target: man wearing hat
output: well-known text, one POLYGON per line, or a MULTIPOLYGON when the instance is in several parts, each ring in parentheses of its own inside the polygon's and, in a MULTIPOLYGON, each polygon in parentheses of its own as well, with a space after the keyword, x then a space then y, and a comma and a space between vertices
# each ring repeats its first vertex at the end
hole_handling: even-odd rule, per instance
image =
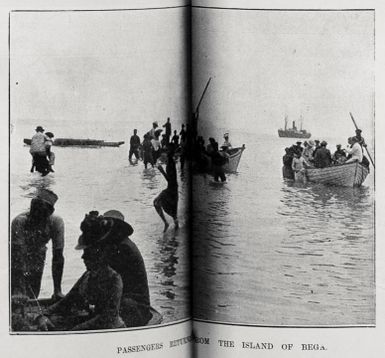
POLYGON ((326 148, 327 144, 327 142, 326 141, 322 141, 320 146, 318 150, 315 152, 314 157, 314 164, 316 168, 323 168, 331 165, 332 164, 332 160, 330 151, 326 148))
POLYGON ((221 147, 223 150, 227 150, 232 148, 231 142, 229 140, 229 133, 225 133, 224 136, 224 142, 221 147))
POLYGON ((137 129, 134 129, 133 134, 130 139, 130 143, 129 156, 128 156, 130 163, 132 160, 132 159, 133 154, 138 161, 139 158, 139 154, 140 144, 140 139, 138 135, 137 134, 137 129))
POLYGON ((313 156, 314 148, 313 150, 314 144, 314 143, 311 139, 309 142, 305 141, 304 144, 304 149, 302 155, 302 156, 306 162, 306 163, 310 165, 310 164, 313 160, 313 156))
POLYGON ((36 134, 31 139, 30 153, 32 156, 32 165, 31 172, 33 172, 35 167, 37 171, 46 176, 49 172, 49 163, 47 158, 46 145, 46 141, 50 139, 44 134, 44 130, 42 126, 37 126, 35 130, 36 134))
POLYGON ((356 134, 355 138, 357 139, 357 143, 359 143, 361 147, 365 147, 367 146, 363 137, 361 136, 362 130, 357 128, 355 132, 356 134))
POLYGON ((349 159, 344 163, 349 163, 357 161, 360 163, 362 162, 363 158, 363 151, 361 146, 359 142, 358 141, 357 137, 351 137, 350 139, 350 143, 348 144, 351 144, 350 148, 348 147, 347 151, 349 155, 348 156, 349 159))
POLYGON ((89 235, 86 233, 92 231, 85 228, 85 220, 81 226, 83 233, 80 237, 76 249, 83 249, 88 246, 87 241, 95 241, 101 247, 110 267, 114 270, 121 276, 123 283, 123 291, 120 303, 120 315, 124 321, 127 327, 132 327, 143 326, 151 319, 149 289, 146 271, 143 258, 137 246, 129 237, 134 231, 130 224, 125 221, 122 212, 115 210, 109 210, 102 215, 103 220, 100 227, 96 226, 96 231, 99 235, 89 235))
POLYGON ((318 140, 314 140, 315 146, 314 144, 313 157, 314 157, 316 152, 320 147, 320 141, 318 140))
POLYGON ((336 150, 333 155, 333 161, 337 164, 341 164, 345 162, 346 160, 346 153, 345 151, 341 149, 341 144, 337 144, 336 146, 336 150))
POLYGON ((52 330, 89 330, 123 328, 125 325, 120 315, 120 305, 123 289, 123 284, 121 276, 109 265, 109 259, 103 247, 102 242, 108 229, 107 225, 103 225, 103 217, 96 211, 91 211, 85 218, 81 224, 82 234, 79 238, 76 249, 83 249, 82 258, 86 267, 86 271, 79 279, 64 298, 44 310, 43 315, 38 317, 37 322, 38 328, 43 331, 52 330))
POLYGON ((52 272, 54 291, 53 298, 62 298, 61 284, 63 271, 64 261, 63 251, 64 247, 64 223, 61 217, 53 214, 54 210, 54 205, 58 198, 56 194, 51 191, 42 188, 31 201, 30 210, 15 217, 12 222, 11 227, 11 295, 18 295, 27 296, 31 298, 37 298, 40 292, 41 284, 46 255, 47 243, 52 241, 52 272))
POLYGON ((295 150, 299 153, 302 153, 303 150, 302 143, 301 141, 297 141, 295 146, 295 150))

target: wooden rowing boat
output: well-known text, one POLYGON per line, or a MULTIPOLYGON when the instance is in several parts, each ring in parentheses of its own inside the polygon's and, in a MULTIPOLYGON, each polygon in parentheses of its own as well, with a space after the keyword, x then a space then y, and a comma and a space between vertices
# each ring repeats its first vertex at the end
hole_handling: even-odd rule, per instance
MULTIPOLYGON (((126 142, 123 141, 115 142, 108 142, 103 140, 85 139, 62 138, 56 138, 53 142, 54 147, 55 146, 74 146, 95 147, 118 147, 126 142)), ((28 145, 32 144, 31 143, 31 139, 24 139, 23 142, 28 145)))
MULTIPOLYGON (((245 149, 245 144, 241 147, 234 148, 224 151, 222 150, 218 152, 226 159, 226 163, 223 166, 224 171, 227 173, 236 173, 242 154, 245 149)), ((197 162, 193 162, 193 173, 212 173, 213 171, 211 161, 211 157, 206 153, 203 154, 203 165, 199 166, 197 162)))
MULTIPOLYGON (((28 301, 23 308, 23 320, 24 324, 23 328, 17 329, 13 329, 14 332, 29 331, 37 331, 36 318, 41 314, 44 309, 55 302, 51 299, 47 298, 45 299, 39 299, 36 301, 32 299, 28 301)), ((157 311, 152 307, 150 307, 150 311, 152 316, 145 326, 150 326, 157 325, 161 324, 163 320, 163 316, 157 311)), ((64 324, 65 320, 59 316, 54 315, 52 319, 55 321, 55 326, 54 331, 66 331, 69 329, 64 324)), ((87 314, 85 311, 79 311, 74 318, 71 318, 72 321, 77 320, 82 321, 87 314)))
POLYGON ((365 180, 370 170, 365 166, 357 162, 353 162, 351 163, 338 165, 322 168, 307 169, 306 172, 308 181, 323 184, 340 186, 351 187, 361 186, 365 180))
POLYGON ((225 172, 230 173, 235 173, 237 170, 242 154, 245 149, 245 144, 241 147, 234 148, 226 150, 226 153, 228 157, 228 161, 224 166, 224 168, 225 172))

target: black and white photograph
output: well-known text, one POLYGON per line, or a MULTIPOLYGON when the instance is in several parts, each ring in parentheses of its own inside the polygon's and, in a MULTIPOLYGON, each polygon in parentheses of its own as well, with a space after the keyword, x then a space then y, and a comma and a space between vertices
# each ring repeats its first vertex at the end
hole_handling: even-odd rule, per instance
POLYGON ((218 152, 224 158, 211 153, 213 176, 193 175, 193 226, 194 318, 201 321, 266 326, 375 326, 375 171, 374 138, 375 110, 375 14, 373 10, 245 9, 210 7, 203 4, 192 8, 193 44, 193 105, 200 105, 195 115, 203 153, 218 152))
POLYGON ((188 40, 189 9, 183 5, 170 8, 122 10, 11 11, 9 15, 10 199, 10 332, 109 330, 159 325, 186 320, 190 318, 189 203, 189 173, 183 162, 190 97, 188 78, 188 40))
POLYGON ((289 0, 4 0, 0 5, 0 111, 3 127, 0 133, 3 193, 0 295, 3 299, 0 314, 3 330, 0 336, 1 357, 143 357, 156 358, 311 357, 321 354, 324 358, 357 357, 380 357, 384 351, 385 295, 384 190, 383 186, 385 93, 385 5, 379 0, 289 0))

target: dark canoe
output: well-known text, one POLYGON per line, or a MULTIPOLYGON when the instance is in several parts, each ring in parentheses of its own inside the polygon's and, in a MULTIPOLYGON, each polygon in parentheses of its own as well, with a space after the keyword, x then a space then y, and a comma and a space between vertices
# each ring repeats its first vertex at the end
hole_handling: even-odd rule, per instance
MULTIPOLYGON (((24 329, 14 330, 15 332, 20 331, 38 331, 35 320, 41 314, 42 310, 55 302, 51 299, 47 298, 48 299, 38 299, 38 302, 31 299, 24 307, 24 315, 26 324, 24 329)), ((158 325, 163 322, 163 316, 157 311, 152 307, 150 309, 152 316, 145 326, 149 326, 158 325)), ((58 325, 59 320, 55 320, 56 325, 54 331, 68 331, 68 327, 58 325)), ((77 318, 81 321, 88 314, 84 311, 79 311, 77 314, 77 318)))
MULTIPOLYGON (((122 141, 116 142, 108 142, 103 140, 85 139, 60 138, 56 138, 53 143, 54 146, 80 146, 91 147, 89 146, 96 147, 101 147, 105 146, 110 147, 118 147, 126 142, 122 141)), ((31 143, 31 139, 24 139, 23 141, 25 144, 30 145, 31 143)))

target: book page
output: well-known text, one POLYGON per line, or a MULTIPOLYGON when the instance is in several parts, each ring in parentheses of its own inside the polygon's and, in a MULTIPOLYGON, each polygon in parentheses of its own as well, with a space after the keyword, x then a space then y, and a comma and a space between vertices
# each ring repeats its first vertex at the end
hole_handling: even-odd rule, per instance
POLYGON ((383 227, 381 219, 383 204, 381 197, 383 106, 383 8, 380 2, 362 1, 199 1, 192 3, 193 105, 201 151, 193 178, 193 232, 194 332, 197 337, 197 356, 209 357, 342 357, 378 357, 384 354, 384 304, 383 227))
POLYGON ((179 133, 188 120, 190 98, 189 69, 189 2, 175 0, 151 1, 30 1, 2 2, 1 7, 2 139, 3 172, 1 288, 1 357, 8 357, 79 357, 83 356, 104 357, 130 356, 151 357, 189 357, 191 353, 189 228, 189 175, 174 157, 178 145, 170 146, 173 132, 179 133))

